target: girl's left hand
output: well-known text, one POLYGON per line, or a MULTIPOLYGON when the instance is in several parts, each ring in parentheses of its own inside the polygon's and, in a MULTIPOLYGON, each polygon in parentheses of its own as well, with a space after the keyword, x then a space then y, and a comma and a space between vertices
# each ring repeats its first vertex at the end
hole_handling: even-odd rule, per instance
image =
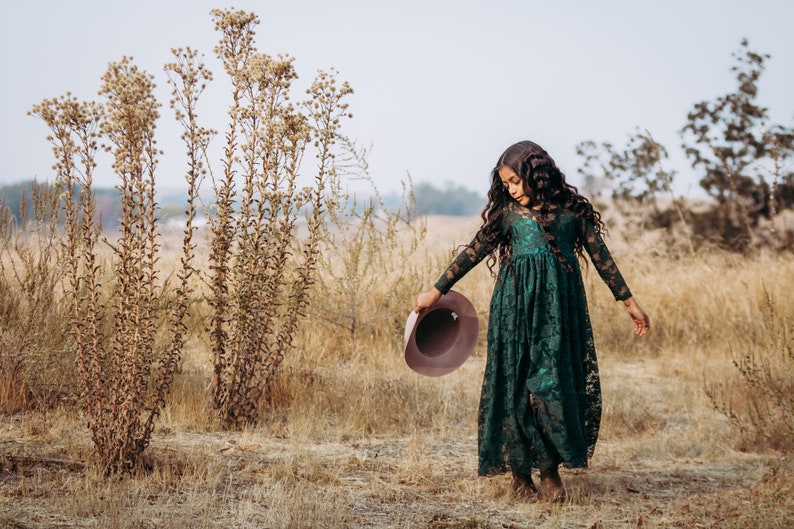
POLYGON ((650 323, 648 315, 646 314, 632 297, 624 301, 624 305, 629 315, 635 323, 635 334, 639 336, 644 336, 648 331, 650 327, 650 323))

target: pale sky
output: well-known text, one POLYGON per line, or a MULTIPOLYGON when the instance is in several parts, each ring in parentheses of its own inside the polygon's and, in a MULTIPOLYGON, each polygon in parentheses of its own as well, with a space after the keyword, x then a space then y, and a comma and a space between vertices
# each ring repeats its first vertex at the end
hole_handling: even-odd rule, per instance
MULTIPOLYGON (((319 69, 335 68, 356 91, 349 101, 354 115, 345 132, 360 144, 372 147, 369 170, 382 192, 399 190, 399 183, 409 172, 415 183, 430 182, 442 187, 449 181, 483 193, 487 189, 489 172, 504 147, 527 138, 545 147, 574 184, 580 184, 575 170, 582 164, 574 146, 585 138, 622 145, 636 127, 649 130, 672 154, 668 169, 678 170, 682 195, 698 181, 681 153, 679 132, 695 102, 714 99, 734 89, 731 55, 746 37, 752 50, 772 55, 761 81, 760 102, 770 108, 773 122, 791 126, 794 117, 794 0, 599 0, 488 0, 404 0, 386 3, 373 0, 237 0, 228 4, 220 0, 22 0, 4 3, 0 28, 0 70, 3 79, 0 103, 0 185, 31 179, 51 180, 53 159, 43 123, 26 114, 35 103, 70 91, 81 99, 94 99, 107 64, 132 55, 137 65, 155 76, 162 105, 158 143, 166 152, 159 169, 158 187, 182 188, 183 158, 179 132, 168 105, 168 89, 162 65, 171 60, 170 48, 189 45, 203 53, 217 80, 225 76, 212 50, 218 38, 208 11, 231 6, 258 14, 260 21, 255 42, 260 52, 294 55, 299 76, 296 100, 319 69)), ((198 110, 205 126, 224 131, 229 100, 224 83, 216 81, 204 96, 198 110)), ((116 183, 107 166, 97 183, 109 187, 116 183)), ((223 139, 217 136, 213 147, 219 149, 223 139)))

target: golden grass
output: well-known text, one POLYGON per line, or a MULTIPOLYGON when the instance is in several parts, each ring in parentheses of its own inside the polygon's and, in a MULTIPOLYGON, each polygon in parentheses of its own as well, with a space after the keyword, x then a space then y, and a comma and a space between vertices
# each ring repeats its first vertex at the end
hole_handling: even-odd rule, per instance
MULTIPOLYGON (((633 251, 617 242, 615 255, 637 298, 652 318, 651 334, 640 340, 631 335, 632 324, 591 268, 586 279, 602 374, 604 413, 601 434, 590 470, 561 471, 570 497, 561 505, 516 499, 506 476, 476 477, 476 411, 485 359, 484 339, 464 366, 444 378, 423 378, 406 368, 395 340, 376 333, 349 343, 343 333, 311 320, 297 338, 297 350, 284 361, 262 423, 237 432, 223 432, 211 418, 208 389, 211 366, 207 343, 193 338, 142 467, 131 475, 107 479, 90 465, 91 444, 80 417, 68 410, 6 416, 0 424, 0 526, 23 528, 68 527, 141 528, 322 528, 545 528, 790 527, 794 522, 792 467, 782 452, 749 446, 724 417, 715 411, 704 390, 706 382, 737 378, 730 356, 750 348, 770 350, 774 343, 762 321, 769 317, 765 289, 774 301, 774 325, 785 326, 794 316, 794 299, 786 294, 794 274, 794 256, 783 254, 748 258, 714 253, 686 256, 661 255, 647 248, 633 251)), ((426 259, 444 262, 457 244, 467 242, 477 222, 429 219, 426 259)), ((491 280, 482 265, 456 287, 471 298, 486 322, 491 280)), ((410 285, 418 293, 436 279, 429 276, 425 285, 410 285)), ((191 325, 201 327, 201 310, 191 325)))

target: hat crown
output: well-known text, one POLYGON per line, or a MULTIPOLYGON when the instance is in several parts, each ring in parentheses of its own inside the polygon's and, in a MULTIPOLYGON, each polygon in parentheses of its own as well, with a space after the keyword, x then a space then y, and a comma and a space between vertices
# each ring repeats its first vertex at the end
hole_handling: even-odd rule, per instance
POLYGON ((433 358, 448 352, 456 343, 460 330, 460 322, 457 313, 448 308, 431 309, 429 313, 419 322, 415 331, 416 344, 421 354, 433 358))

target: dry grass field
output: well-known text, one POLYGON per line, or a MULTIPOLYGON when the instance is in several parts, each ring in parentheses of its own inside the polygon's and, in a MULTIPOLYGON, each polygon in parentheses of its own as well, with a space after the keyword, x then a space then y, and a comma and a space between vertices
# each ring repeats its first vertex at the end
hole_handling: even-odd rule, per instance
MULTIPOLYGON (((631 322, 590 266, 586 280, 602 375, 604 412, 601 434, 590 469, 561 472, 569 494, 564 504, 523 500, 512 495, 508 476, 476 477, 476 412, 485 357, 484 324, 477 350, 462 368, 442 378, 423 378, 405 367, 396 330, 361 332, 353 342, 344 332, 310 318, 298 337, 296 350, 284 360, 266 421, 242 431, 223 431, 212 418, 207 391, 211 368, 206 341, 196 332, 140 469, 109 479, 90 464, 91 440, 82 418, 70 407, 0 417, 0 527, 20 529, 67 528, 147 529, 162 528, 424 528, 429 529, 606 528, 794 528, 794 482, 787 448, 750 430, 743 432, 715 410, 706 390, 735 408, 751 401, 730 358, 752 351, 775 366, 784 345, 792 340, 794 258, 791 254, 744 257, 714 252, 675 256, 659 251, 650 239, 627 244, 615 238, 610 245, 634 293, 651 318, 651 333, 640 340, 633 336, 631 322)), ((478 221, 431 217, 424 249, 419 254, 431 271, 425 284, 408 285, 407 300, 431 284, 456 244, 467 242, 478 221)), ((456 286, 474 302, 485 325, 492 282, 483 264, 456 286)), ((203 326, 200 305, 193 316, 193 328, 203 326)), ((398 317, 405 320, 411 305, 398 317)))

